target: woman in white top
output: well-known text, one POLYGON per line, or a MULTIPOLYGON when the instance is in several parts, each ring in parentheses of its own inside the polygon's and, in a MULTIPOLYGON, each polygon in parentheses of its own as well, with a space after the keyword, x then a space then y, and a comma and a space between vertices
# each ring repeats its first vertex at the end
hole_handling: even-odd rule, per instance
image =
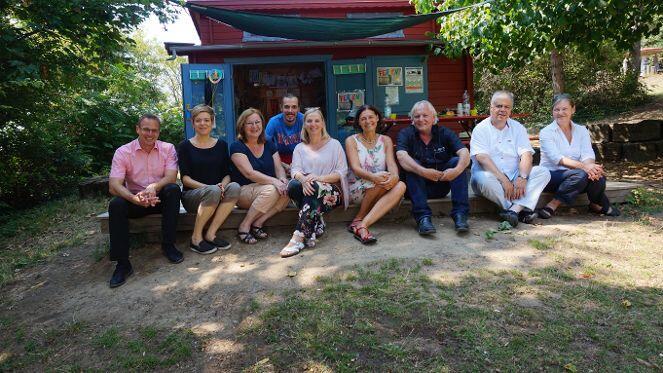
POLYGON ((606 181, 603 166, 595 163, 595 155, 591 145, 591 140, 589 132, 586 128, 573 122, 572 118, 575 112, 575 103, 569 95, 565 94, 555 96, 553 107, 553 122, 541 130, 539 137, 541 149, 541 166, 548 168, 551 174, 551 179, 544 191, 553 192, 555 197, 544 207, 538 211, 538 217, 545 219, 551 218, 560 204, 572 204, 579 193, 586 193, 590 202, 589 207, 590 212, 612 216, 617 216, 621 213, 617 208, 611 205, 605 193, 606 181))
POLYGON ((304 115, 304 124, 301 134, 302 143, 298 144, 294 149, 291 166, 292 179, 288 185, 288 194, 300 210, 298 219, 292 238, 279 254, 283 257, 289 257, 297 254, 306 246, 314 246, 317 238, 324 233, 325 225, 321 215, 344 203, 347 208, 348 187, 346 178, 347 168, 347 163, 344 151, 340 143, 328 135, 323 114, 318 108, 313 108, 306 111, 304 115))
POLYGON ((350 198, 351 203, 360 204, 360 209, 348 228, 355 238, 364 244, 374 243, 378 240, 369 232, 368 228, 383 216, 401 200, 406 190, 405 184, 399 180, 398 169, 394 155, 393 143, 389 137, 377 133, 378 127, 382 127, 383 121, 382 115, 376 107, 364 105, 357 110, 355 126, 362 131, 347 138, 345 142, 346 154, 351 171, 348 175, 350 198))

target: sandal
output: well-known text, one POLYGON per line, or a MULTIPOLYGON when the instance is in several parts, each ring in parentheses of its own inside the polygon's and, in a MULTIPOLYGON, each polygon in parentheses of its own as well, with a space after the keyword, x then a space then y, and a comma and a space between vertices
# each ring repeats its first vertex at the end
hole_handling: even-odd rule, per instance
POLYGON ((347 227, 348 232, 353 233, 354 235, 355 231, 356 225, 360 223, 363 219, 353 219, 349 225, 347 227))
POLYGON ((365 245, 377 242, 377 240, 370 232, 367 227, 355 227, 353 234, 354 238, 355 238, 365 245), (360 234, 363 230, 365 233, 365 235, 360 234))
POLYGON ((237 236, 239 240, 246 244, 255 244, 257 243, 257 239, 249 232, 244 232, 238 231, 237 236))
POLYGON ((549 219, 553 216, 555 215, 555 210, 547 206, 544 207, 538 210, 538 216, 542 219, 549 219))
POLYGON ((294 240, 291 239, 288 245, 281 250, 280 255, 283 259, 284 258, 290 257, 296 255, 303 249, 304 249, 305 245, 303 242, 298 242, 294 240))
POLYGON ((255 226, 251 226, 250 231, 250 232, 255 238, 260 239, 265 239, 269 237, 268 233, 261 227, 255 226))

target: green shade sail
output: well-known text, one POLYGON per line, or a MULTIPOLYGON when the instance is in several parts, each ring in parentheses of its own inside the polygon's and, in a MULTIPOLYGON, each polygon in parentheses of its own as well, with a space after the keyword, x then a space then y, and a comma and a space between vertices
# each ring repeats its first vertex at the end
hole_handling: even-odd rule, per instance
POLYGON ((340 41, 366 38, 385 34, 399 30, 469 8, 487 3, 488 1, 468 6, 430 14, 386 17, 380 18, 316 18, 279 15, 272 15, 229 10, 186 3, 186 7, 209 17, 238 29, 258 35, 309 41, 340 41))

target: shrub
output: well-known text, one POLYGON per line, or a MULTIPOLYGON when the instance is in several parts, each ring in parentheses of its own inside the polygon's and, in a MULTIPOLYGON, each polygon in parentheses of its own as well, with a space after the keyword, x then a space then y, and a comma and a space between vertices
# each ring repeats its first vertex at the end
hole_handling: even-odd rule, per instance
MULTIPOLYGON (((647 98, 645 90, 639 82, 631 76, 623 75, 620 70, 624 54, 616 50, 613 46, 607 44, 591 56, 571 50, 564 51, 564 67, 566 91, 576 99, 577 109, 575 120, 582 122, 617 113, 626 111, 636 105, 644 103, 647 98)), ((522 122, 531 128, 541 128, 551 121, 551 106, 553 92, 550 75, 550 59, 542 57, 527 65, 520 67, 512 67, 496 72, 491 71, 490 67, 482 65, 480 61, 475 61, 475 103, 480 112, 488 112, 490 97, 495 90, 504 89, 512 91, 515 96, 515 112, 531 114, 522 122)))
POLYGON ((60 132, 50 129, 41 122, 30 126, 22 126, 9 124, 0 130, 0 151, 3 155, 0 159, 0 168, 3 174, 0 178, 0 200, 3 204, 16 208, 28 207, 63 193, 82 175, 88 172, 91 159, 79 148, 73 145, 67 137, 60 132))

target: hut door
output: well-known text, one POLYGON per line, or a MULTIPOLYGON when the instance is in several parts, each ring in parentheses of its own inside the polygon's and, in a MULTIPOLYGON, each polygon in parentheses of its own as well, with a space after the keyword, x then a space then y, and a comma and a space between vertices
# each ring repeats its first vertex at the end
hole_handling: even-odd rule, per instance
MULTIPOLYGON (((338 140, 344 143, 346 137, 354 133, 355 131, 351 124, 348 123, 348 119, 353 115, 357 107, 367 103, 372 103, 372 91, 367 72, 370 71, 369 66, 368 59, 355 59, 351 60, 336 60, 332 62, 332 69, 334 84, 334 95, 335 124, 337 127, 337 134, 338 140)), ((330 113, 329 117, 334 118, 330 113)))
POLYGON ((215 129, 212 131, 214 136, 231 142, 234 136, 232 123, 228 123, 228 118, 233 118, 227 110, 231 110, 231 102, 228 96, 230 80, 229 70, 226 64, 181 64, 182 74, 183 102, 185 125, 185 138, 190 138, 194 135, 191 121, 190 110, 195 106, 199 104, 206 104, 214 108, 215 112, 215 129))

